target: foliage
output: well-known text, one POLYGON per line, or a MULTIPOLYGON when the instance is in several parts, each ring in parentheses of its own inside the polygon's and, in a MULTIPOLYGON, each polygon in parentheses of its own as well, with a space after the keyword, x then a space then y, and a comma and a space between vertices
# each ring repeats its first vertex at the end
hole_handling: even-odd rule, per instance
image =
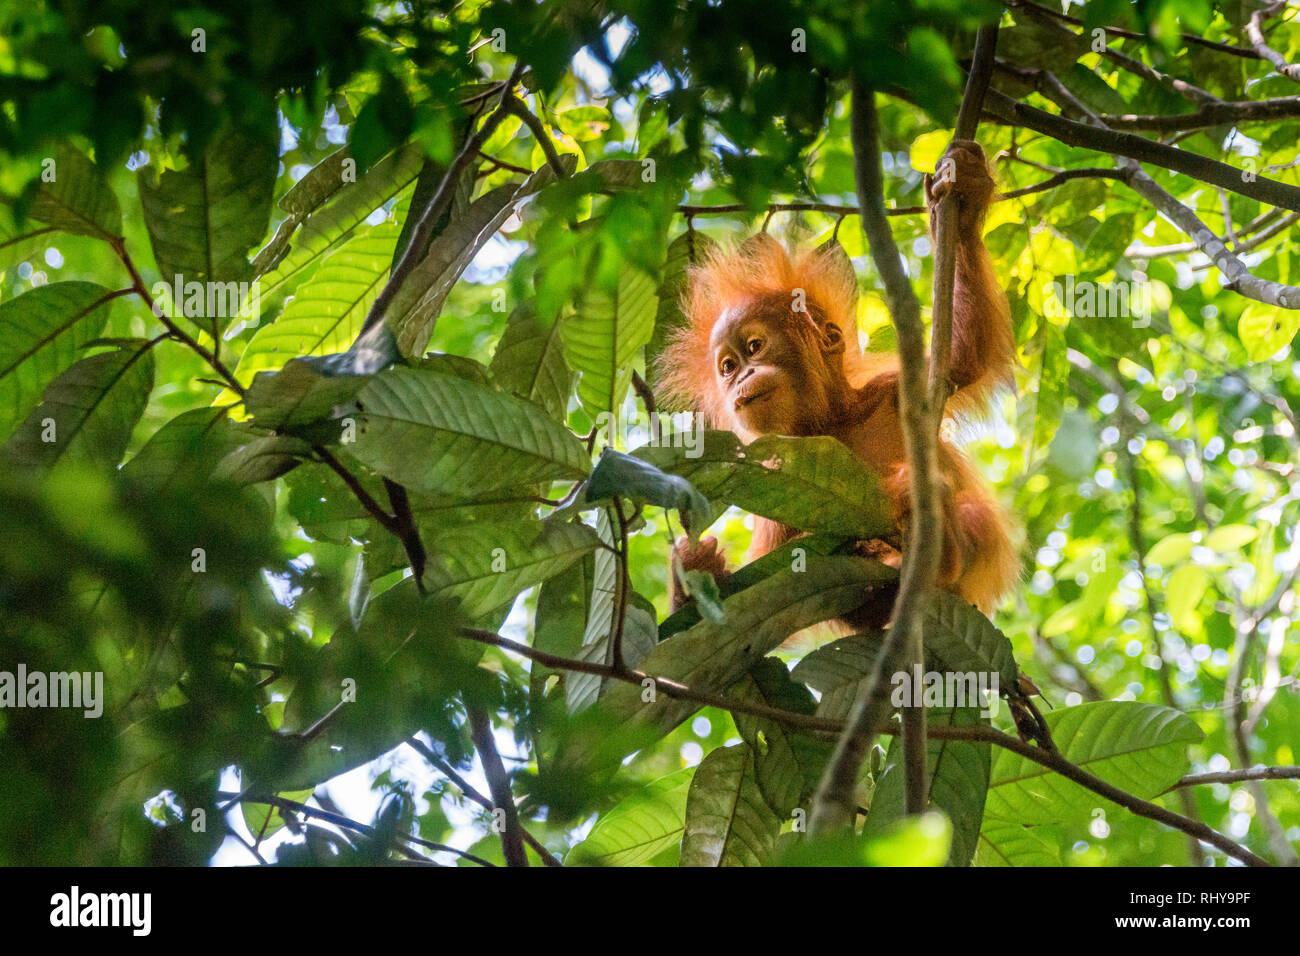
MULTIPOLYGON (((469 866, 511 857, 497 794, 514 794, 530 860, 579 865, 1177 865, 1228 858, 970 730, 1016 731, 1007 707, 933 705, 927 757, 931 814, 905 817, 899 738, 874 748, 859 780, 860 827, 843 840, 803 832, 837 724, 883 670, 880 634, 844 635, 825 626, 896 573, 853 554, 853 541, 890 531, 876 477, 832 439, 767 436, 752 444, 655 413, 650 384, 692 260, 764 225, 790 243, 836 243, 860 275, 859 335, 869 350, 891 347, 889 313, 857 221, 848 79, 879 92, 885 192, 895 236, 920 293, 933 279, 922 182, 949 142, 975 28, 999 16, 997 4, 952 1, 490 2, 104 4, 3 2, 0 100, 0 515, 0 863, 87 863, 370 862, 411 854, 469 866), (747 539, 745 509, 811 533, 720 582, 688 578, 692 604, 668 607, 668 554, 677 533, 716 535, 735 566, 747 539), (102 674, 101 715, 7 702, 3 674, 102 674), (507 111, 476 152, 460 154, 495 109, 507 111), (480 714, 497 726, 491 747, 471 733, 480 714), (340 827, 335 805, 375 827, 340 827)), ((1144 155, 1146 173, 1230 248, 1250 276, 1220 283, 1217 265, 1100 150, 1070 145, 1015 118, 984 122, 978 134, 1008 193, 990 212, 984 237, 1012 304, 1021 373, 990 429, 961 435, 1023 526, 1024 586, 989 620, 949 596, 935 596, 924 621, 928 667, 995 676, 1004 695, 1037 682, 1060 756, 1132 796, 1202 822, 1252 853, 1282 863, 1300 846, 1300 793, 1294 778, 1171 788, 1189 773, 1297 763, 1296 502, 1297 252, 1290 240, 1300 208, 1292 81, 1254 53, 1236 7, 1089 0, 1077 25, 1018 2, 1002 13, 995 92, 1077 120, 1043 72, 1132 140, 1218 161, 1236 180, 1193 178, 1144 155), (1278 207, 1231 187, 1266 180, 1282 185, 1278 207)), ((1300 59, 1300 29, 1281 16, 1267 35, 1285 61, 1300 59)), ((887 685, 870 704, 892 731, 887 685)))

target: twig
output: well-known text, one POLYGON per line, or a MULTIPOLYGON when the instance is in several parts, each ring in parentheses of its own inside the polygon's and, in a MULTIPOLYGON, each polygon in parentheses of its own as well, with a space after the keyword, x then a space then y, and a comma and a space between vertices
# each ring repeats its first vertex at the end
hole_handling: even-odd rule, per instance
POLYGON ((1244 177, 1240 170, 1208 158, 1156 142, 1134 134, 1076 122, 1017 101, 995 89, 990 89, 986 96, 986 110, 1000 120, 1035 131, 1071 145, 1151 163, 1268 204, 1300 212, 1300 189, 1262 176, 1244 177))
POLYGON ((1204 103, 1191 112, 1175 114, 1107 114, 1100 117, 1111 128, 1130 130, 1139 129, 1168 132, 1199 129, 1222 125, 1237 125, 1242 123, 1294 117, 1300 115, 1300 96, 1289 96, 1250 101, 1218 101, 1204 103))
POLYGON ((557 179, 561 180, 567 178, 566 171, 551 139, 540 119, 517 97, 512 94, 504 99, 503 106, 510 113, 518 117, 526 125, 541 148, 557 179))
MULTIPOLYGON (((344 829, 372 837, 375 831, 373 827, 332 811, 318 808, 278 795, 241 794, 235 802, 248 802, 265 804, 327 822, 344 829)), ((439 852, 452 853, 479 865, 491 867, 496 865, 467 851, 449 845, 426 840, 412 834, 402 833, 397 835, 401 840, 439 852)), ((235 796, 223 793, 217 797, 235 796)))
MULTIPOLYGON (((870 703, 883 679, 884 666, 906 647, 908 660, 919 656, 921 610, 939 569, 941 517, 934 493, 938 479, 935 443, 926 385, 926 356, 919 301, 902 266, 902 260, 885 216, 875 94, 855 75, 851 95, 851 128, 857 193, 863 229, 867 237, 873 261, 885 287, 887 302, 897 333, 900 366, 899 405, 909 469, 913 516, 894 612, 894 622, 887 632, 879 663, 865 690, 854 703, 815 793, 809 824, 811 832, 833 832, 851 824, 854 812, 857 771, 875 736, 868 727, 870 703)), ((924 805, 924 789, 918 794, 915 780, 909 780, 908 808, 924 805)))
POLYGON ((1256 53, 1274 66, 1278 73, 1296 82, 1300 82, 1300 65, 1291 64, 1278 52, 1269 46, 1263 34, 1262 25, 1264 17, 1274 15, 1287 7, 1284 0, 1253 12, 1246 26, 1246 33, 1256 53))
MULTIPOLYGON (((493 809, 493 802, 481 793, 464 779, 449 763, 441 758, 417 737, 411 736, 406 742, 461 790, 466 797, 489 811, 493 809)), ((537 838, 521 825, 521 832, 524 840, 542 859, 545 865, 552 867, 563 867, 562 862, 537 838)))
POLYGON ((495 743, 491 722, 486 712, 476 705, 467 703, 468 714, 472 737, 481 760, 493 802, 493 813, 500 809, 504 816, 504 825, 500 834, 503 852, 508 867, 528 867, 528 860, 523 846, 522 831, 508 778, 495 743))
POLYGON ((1253 768, 1187 775, 1166 789, 1165 793, 1177 789, 1201 785, 1221 783, 1226 784, 1248 781, 1267 780, 1300 779, 1300 766, 1258 766, 1253 768))
MULTIPOLYGON (((1212 40, 1184 32, 1179 35, 1184 42, 1200 45, 1208 49, 1246 59, 1259 59, 1259 55, 1255 50, 1212 40)), ((1008 0, 1008 6, 1014 9, 1020 9, 1032 7, 1057 19, 1078 26, 1084 26, 1083 21, 1076 17, 1031 3, 1026 0, 1008 0)), ((1122 28, 1111 26, 1101 27, 1106 33, 1128 39, 1132 39, 1144 42, 1150 42, 1151 38, 1142 34, 1122 28)))
POLYGON ((436 224, 452 201, 459 176, 480 152, 483 145, 496 127, 509 113, 506 102, 523 69, 522 62, 516 64, 508 80, 501 85, 498 104, 475 133, 471 135, 447 169, 411 235, 400 259, 393 269, 387 282, 376 298, 359 333, 359 338, 385 319, 387 311, 398 292, 424 256, 436 224))
MULTIPOLYGON (((157 307, 134 262, 126 249, 124 238, 119 237, 108 241, 110 245, 127 270, 132 282, 131 289, 126 291, 134 291, 141 297, 151 312, 167 329, 171 336, 184 344, 197 354, 215 371, 219 374, 228 387, 242 398, 246 391, 215 352, 208 350, 169 317, 162 314, 157 307)), ((125 294, 121 292, 112 295, 125 294)))

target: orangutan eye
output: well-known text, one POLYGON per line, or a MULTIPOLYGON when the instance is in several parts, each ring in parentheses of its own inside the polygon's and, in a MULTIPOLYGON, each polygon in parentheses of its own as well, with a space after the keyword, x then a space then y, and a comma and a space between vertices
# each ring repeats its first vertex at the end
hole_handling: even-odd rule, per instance
POLYGON ((753 357, 762 347, 762 340, 758 338, 752 338, 746 344, 746 354, 753 357))
POLYGON ((720 371, 725 376, 729 376, 736 370, 736 363, 731 357, 725 357, 720 364, 720 371))

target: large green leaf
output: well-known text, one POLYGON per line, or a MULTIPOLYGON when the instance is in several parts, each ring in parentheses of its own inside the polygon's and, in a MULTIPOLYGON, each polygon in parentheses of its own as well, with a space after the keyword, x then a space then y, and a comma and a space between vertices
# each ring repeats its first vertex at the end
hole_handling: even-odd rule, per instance
POLYGON ((246 281, 252 273, 246 254, 261 240, 268 226, 278 162, 274 142, 246 130, 232 129, 219 136, 184 170, 166 170, 159 176, 156 169, 144 167, 138 176, 141 204, 158 268, 165 282, 171 284, 177 274, 186 282, 246 281))
POLYGON ((415 357, 423 353, 443 304, 455 283, 486 242, 498 231, 521 201, 554 181, 555 173, 548 165, 534 173, 521 185, 508 184, 495 188, 476 200, 459 215, 453 215, 430 245, 427 252, 399 289, 387 309, 385 321, 396 337, 401 354, 415 357))
MULTIPOLYGON (((1187 773, 1189 765, 1187 745, 1199 742, 1205 736, 1193 720, 1178 711, 1158 705, 1127 701, 1100 701, 1052 711, 1045 716, 1054 741, 1064 758, 1115 786, 1141 798, 1153 798, 1187 773)), ((1093 808, 1103 803, 1104 799, 1040 765, 1001 748, 994 759, 986 815, 1023 824, 1049 823, 1087 817, 1093 808)))
POLYGON ((45 387, 75 360, 78 350, 97 336, 107 320, 113 294, 101 286, 84 282, 66 282, 41 286, 0 305, 0 417, 0 437, 8 436, 14 427, 35 405, 45 387))
POLYGON ((88 464, 106 470, 119 465, 134 428, 146 406, 153 387, 154 365, 149 343, 143 340, 132 340, 118 349, 84 358, 65 370, 45 389, 42 400, 10 438, 3 453, 14 463, 46 469, 59 462, 88 464))
POLYGON ((243 353, 236 369, 236 377, 247 385, 255 372, 283 367, 293 357, 344 352, 357 337, 369 308, 388 278, 388 265, 401 227, 396 221, 386 220, 355 235, 323 260, 318 270, 295 290, 294 295, 274 322, 258 329, 243 353))
MULTIPOLYGON (((755 777, 768 806, 781 817, 788 817, 796 807, 803 805, 815 787, 831 751, 831 743, 795 731, 775 721, 736 713, 734 719, 743 739, 750 745, 755 757, 755 777)), ((784 663, 774 657, 765 657, 729 691, 729 696, 745 702, 760 704, 790 712, 808 715, 815 713, 816 703, 806 687, 793 681, 784 663)))
POLYGON ((565 859, 566 865, 627 866, 642 865, 680 841, 683 833, 689 787, 696 772, 696 767, 688 767, 653 781, 599 816, 587 838, 573 847, 565 859))
MULTIPOLYGON (((989 783, 991 762, 990 743, 930 739, 927 743, 927 763, 926 778, 929 789, 929 803, 945 811, 952 825, 949 865, 967 867, 975 856, 989 783)), ((877 779, 863 832, 867 839, 881 835, 896 821, 904 818, 904 799, 905 793, 902 737, 896 735, 891 741, 882 773, 877 779)), ((928 708, 927 719, 931 725, 976 726, 987 723, 976 708, 928 708)))
MULTIPOLYGON (((868 633, 847 637, 824 645, 802 659, 791 674, 793 679, 807 684, 821 696, 816 711, 819 716, 835 719, 845 719, 859 693, 865 693, 878 664, 884 645, 884 634, 868 633)), ((876 687, 871 712, 868 718, 869 726, 878 727, 896 709, 891 702, 893 687, 889 676, 898 668, 886 665, 882 680, 876 687)))
POLYGON ((558 322, 545 322, 526 305, 522 305, 510 315, 504 332, 491 361, 490 367, 495 379, 504 389, 541 407, 558 420, 563 420, 567 407, 573 375, 565 362, 558 322))
POLYGON ((980 833, 975 865, 980 866, 1055 867, 1061 866, 1060 850, 1052 828, 998 819, 987 819, 980 833))
POLYGON ((657 303, 655 278, 626 263, 619 271, 615 289, 591 288, 581 295, 573 313, 562 320, 560 332, 569 366, 579 373, 578 396, 591 416, 618 409, 630 383, 634 364, 642 348, 650 340, 657 303))
MULTIPOLYGON (((805 571, 784 570, 725 600, 725 622, 705 620, 661 643, 640 663, 646 673, 675 681, 697 689, 722 693, 739 681, 760 659, 798 630, 842 615, 859 605, 864 589, 892 576, 891 569, 854 557, 809 557, 805 571)), ((698 703, 661 694, 647 695, 641 686, 620 683, 611 687, 596 706, 588 711, 595 740, 579 734, 569 743, 567 757, 575 767, 598 766, 620 759, 624 754, 666 734, 700 708, 698 703)))
POLYGON ((98 168, 84 153, 65 142, 57 149, 54 160, 52 181, 44 182, 34 197, 30 211, 31 217, 66 232, 113 240, 122 237, 122 216, 117 199, 98 168))
POLYGON ((363 415, 352 454, 372 468, 408 487, 429 492, 458 493, 470 488, 485 491, 538 481, 585 477, 589 464, 588 452, 577 437, 535 405, 488 387, 443 373, 395 367, 376 376, 358 396, 363 415))
POLYGON ((762 866, 772 858, 781 822, 764 801, 753 775, 753 753, 747 744, 718 748, 706 756, 697 769, 688 791, 680 862, 680 866, 762 866))
POLYGON ((429 542, 430 559, 424 577, 427 593, 448 604, 458 600, 466 617, 476 619, 510 602, 522 591, 555 575, 596 548, 599 540, 590 528, 576 523, 534 520, 503 523, 480 523, 450 530, 429 542))
MULTIPOLYGON (((681 308, 681 301, 687 287, 689 265, 700 261, 715 243, 707 237, 691 229, 676 238, 668 245, 661 283, 657 292, 657 309, 653 332, 646 349, 647 382, 658 392, 658 360, 674 332, 686 325, 686 319, 681 308)), ((685 408, 672 408, 671 411, 685 411, 685 408)))
POLYGON ((261 293, 264 306, 285 293, 304 274, 304 270, 320 261, 323 256, 347 242, 374 211, 410 185, 419 173, 423 160, 418 146, 410 145, 397 149, 374 166, 355 182, 344 184, 327 204, 307 217, 295 234, 282 240, 290 244, 289 250, 261 280, 261 293))
POLYGON ((925 650, 938 657, 945 670, 975 674, 997 673, 1000 690, 1005 690, 1017 687, 1019 673, 1009 640, 979 611, 959 597, 945 591, 937 591, 926 607, 923 619, 925 650))
POLYGON ((805 531, 822 531, 868 539, 892 532, 895 527, 887 498, 881 490, 879 476, 861 464, 841 442, 826 436, 800 438, 766 435, 746 446, 731 432, 707 431, 701 446, 694 449, 664 446, 640 448, 635 454, 662 470, 686 478, 702 494, 805 531))

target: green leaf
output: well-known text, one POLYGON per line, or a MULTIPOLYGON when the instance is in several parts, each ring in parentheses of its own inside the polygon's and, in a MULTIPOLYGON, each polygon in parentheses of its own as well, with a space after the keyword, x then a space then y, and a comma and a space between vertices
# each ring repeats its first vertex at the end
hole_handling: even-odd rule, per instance
POLYGON ((37 402, 45 387, 74 362, 79 349, 98 335, 108 318, 112 294, 104 287, 84 282, 65 282, 41 286, 0 305, 0 328, 5 332, 0 338, 0 437, 9 436, 16 423, 24 418, 37 402))
POLYGON ((1183 635, 1195 635, 1202 632, 1202 618, 1197 612, 1203 597, 1211 582, 1209 573, 1200 566, 1189 564, 1178 568, 1170 577, 1166 587, 1167 608, 1174 628, 1183 635))
POLYGON ((697 768, 687 767, 651 782, 600 815, 586 839, 574 846, 565 857, 565 865, 618 866, 636 866, 646 864, 660 853, 680 842, 684 828, 688 791, 697 768))
POLYGON ((308 442, 290 435, 271 435, 260 437, 232 452, 219 462, 213 473, 213 480, 229 481, 239 484, 253 484, 273 480, 297 467, 311 452, 311 446, 308 442))
POLYGON ((1251 362, 1266 362, 1290 344, 1300 326, 1300 314, 1263 303, 1249 303, 1238 318, 1238 334, 1251 362))
POLYGON ((746 446, 731 432, 708 431, 697 448, 644 447, 635 454, 666 472, 684 477, 709 500, 726 502, 807 532, 820 531, 868 539, 892 532, 895 526, 886 495, 881 490, 879 476, 859 462, 842 442, 827 436, 797 438, 772 435, 763 436, 746 446))
POLYGON ((521 201, 555 181, 554 171, 548 165, 534 173, 521 185, 508 184, 495 188, 475 201, 459 215, 453 214, 449 222, 431 243, 427 252, 403 283, 389 305, 384 320, 396 337, 401 354, 412 356, 423 355, 438 316, 453 286, 484 244, 498 231, 521 201))
POLYGON ((689 482, 679 476, 666 474, 645 461, 606 447, 588 479, 584 494, 586 501, 590 503, 611 499, 616 495, 627 497, 636 502, 678 511, 683 525, 694 540, 711 523, 713 516, 709 503, 689 482))
MULTIPOLYGON (((888 579, 893 570, 855 557, 809 557, 804 572, 780 571, 724 601, 725 624, 703 621, 660 642, 641 664, 643 671, 699 689, 722 693, 743 677, 760 659, 799 629, 840 616, 861 604, 863 589, 888 579)), ((574 769, 615 761, 637 747, 663 736, 698 710, 700 704, 656 694, 653 699, 643 699, 643 688, 622 683, 610 687, 597 706, 588 710, 595 739, 585 739, 580 733, 566 743, 567 754, 557 762, 563 769, 569 762, 574 769)))
POLYGON ((979 844, 975 861, 977 866, 1056 867, 1062 866, 1058 844, 1054 838, 1051 828, 1024 824, 1012 821, 988 819, 980 833, 979 844))
MULTIPOLYGON (((884 635, 871 633, 851 636, 824 645, 802 659, 792 673, 792 679, 806 684, 820 694, 816 715, 835 719, 845 719, 859 694, 865 693, 878 664, 883 646, 884 635)), ((898 667, 887 665, 876 688, 871 711, 867 717, 869 726, 879 727, 895 709, 891 701, 892 689, 889 677, 898 667)))
MULTIPOLYGON (((344 186, 344 174, 350 168, 344 165, 350 157, 350 150, 345 146, 327 156, 308 171, 280 198, 278 205, 286 213, 304 217, 312 213, 344 186)), ((355 163, 350 169, 355 170, 355 163)))
POLYGON ((564 420, 573 376, 565 361, 558 323, 542 321, 527 305, 522 305, 511 314, 490 364, 494 378, 503 389, 544 409, 557 420, 564 420))
POLYGON ((781 822, 764 801, 753 776, 753 755, 748 745, 739 744, 714 750, 702 761, 691 782, 686 805, 680 865, 710 867, 733 866, 762 866, 773 856, 781 822))
POLYGON ((535 405, 493 389, 445 374, 395 367, 376 376, 358 396, 363 412, 353 455, 379 473, 418 491, 458 493, 470 487, 483 491, 546 480, 585 477, 589 466, 587 451, 577 437, 535 405))
MULTIPOLYGON (((755 778, 769 807, 780 817, 786 818, 812 794, 831 752, 831 743, 795 731, 774 721, 736 713, 734 719, 738 730, 755 755, 755 778)), ((790 712, 809 715, 815 713, 816 705, 807 688, 791 679, 790 673, 780 659, 765 657, 729 691, 729 696, 744 702, 761 704, 790 712)))
POLYGON ((272 429, 286 429, 299 428, 332 418, 335 407, 351 404, 372 376, 354 375, 324 376, 306 361, 294 359, 278 372, 260 372, 255 375, 245 397, 245 405, 259 426, 272 429))
POLYGON ((358 335, 370 307, 387 280, 388 267, 400 228, 395 221, 387 220, 355 235, 323 260, 318 270, 295 290, 295 294, 275 321, 257 330, 241 356, 235 374, 245 384, 259 371, 280 368, 294 357, 345 352, 358 335))
POLYGON ((274 143, 248 131, 233 129, 218 137, 185 170, 168 170, 156 177, 156 170, 145 166, 139 173, 140 200, 159 272, 169 285, 177 274, 188 282, 246 281, 252 273, 246 254, 262 239, 268 225, 278 162, 274 143))
MULTIPOLYGON (((808 556, 850 553, 845 549, 853 544, 852 539, 831 535, 808 535, 794 540, 734 571, 720 582, 714 581, 720 600, 737 593, 782 570, 798 569, 808 556)), ((693 604, 687 604, 664 620, 660 626, 660 640, 664 639, 697 623, 701 619, 700 608, 693 604)), ((713 618, 716 623, 721 623, 723 617, 713 618)))
POLYGON ((869 840, 863 850, 864 863, 869 866, 892 867, 938 867, 954 857, 951 849, 952 824, 943 813, 931 811, 917 817, 909 817, 896 821, 879 834, 869 840))
POLYGON ((1010 642, 983 614, 957 596, 945 591, 936 591, 927 606, 923 618, 925 649, 939 658, 946 670, 967 673, 997 673, 1000 687, 1004 690, 1017 687, 1019 674, 1010 642))
POLYGON ((129 345, 82 359, 61 373, 44 391, 42 401, 12 435, 4 450, 4 457, 16 464, 47 469, 57 462, 82 463, 108 471, 119 465, 135 426, 146 407, 154 382, 154 364, 149 342, 133 339, 129 345))
POLYGON ((264 306, 285 293, 308 267, 320 261, 323 256, 347 242, 371 214, 411 184, 419 173, 423 160, 418 146, 408 145, 395 150, 354 182, 345 184, 326 205, 306 218, 295 236, 288 252, 261 281, 261 293, 264 306))
POLYGON ((123 235, 121 211, 116 197, 99 169, 84 153, 67 143, 59 145, 54 160, 54 181, 44 183, 33 199, 30 214, 32 218, 49 224, 65 232, 111 240, 119 239, 123 235))
MULTIPOLYGON (((658 385, 659 359, 673 333, 687 325, 687 320, 681 309, 681 299, 687 288, 687 270, 692 263, 699 262, 716 242, 692 229, 679 236, 668 245, 662 279, 657 292, 657 309, 653 331, 646 350, 645 363, 648 383, 657 393, 658 385)), ((671 408, 670 411, 685 411, 685 408, 671 408)))
POLYGON ((591 288, 580 296, 573 313, 561 320, 560 332, 569 366, 579 373, 578 396, 584 407, 593 416, 618 409, 630 383, 634 364, 642 347, 650 340, 656 309, 656 286, 654 278, 641 270, 625 264, 619 270, 615 289, 591 288))
MULTIPOLYGON (((1068 760, 1109 783, 1140 798, 1150 799, 1163 791, 1189 771, 1187 747, 1205 736, 1193 720, 1176 710, 1157 705, 1124 701, 1100 701, 1048 712, 1045 719, 1060 752, 1068 760)), ((1088 817, 1091 810, 1105 800, 1047 768, 1001 748, 995 754, 986 811, 986 816, 1027 824, 1050 823, 1088 817)))
POLYGON ((424 581, 429 595, 449 605, 458 601, 466 618, 477 619, 511 602, 522 591, 555 575, 596 548, 599 540, 591 529, 578 523, 534 520, 503 523, 482 523, 449 530, 429 542, 430 561, 425 570, 424 581))
MULTIPOLYGON (((951 849, 946 863, 955 866, 969 866, 976 852, 990 776, 991 744, 977 742, 931 739, 926 742, 927 763, 926 778, 929 789, 929 804, 943 810, 951 824, 951 849)), ((881 836, 895 823, 905 817, 904 802, 905 793, 902 737, 894 736, 891 740, 882 774, 877 778, 863 832, 867 838, 881 836)), ((932 725, 977 726, 988 723, 975 708, 927 708, 927 720, 932 725)))
POLYGON ((1090 276, 1100 274, 1112 268, 1123 255, 1124 251, 1131 243, 1136 231, 1134 214, 1127 212, 1109 214, 1090 236, 1083 253, 1079 268, 1081 274, 1090 276))

